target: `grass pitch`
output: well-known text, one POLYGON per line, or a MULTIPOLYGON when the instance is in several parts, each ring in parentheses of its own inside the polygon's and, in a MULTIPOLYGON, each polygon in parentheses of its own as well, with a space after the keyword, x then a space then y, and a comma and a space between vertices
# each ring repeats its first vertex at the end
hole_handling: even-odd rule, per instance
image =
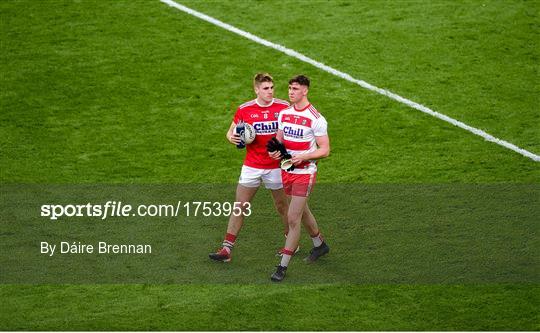
MULTIPOLYGON (((300 72, 312 77, 311 101, 328 118, 333 155, 319 164, 321 183, 402 184, 538 184, 540 171, 537 163, 450 125, 348 83, 312 67, 186 15, 158 2, 41 2, 1 2, 1 50, 0 179, 3 184, 31 183, 54 184, 235 183, 243 155, 223 140, 235 107, 252 97, 250 78, 257 71, 270 71, 275 77, 278 97, 286 97, 286 79, 300 72)), ((277 43, 285 45, 347 73, 397 93, 538 154, 540 150, 538 63, 539 2, 378 3, 374 2, 312 2, 304 4, 275 2, 187 2, 187 5, 277 43)), ((533 282, 441 284, 359 284, 351 283, 286 285, 257 284, 95 285, 1 285, 0 292, 4 305, 0 313, 0 328, 8 330, 227 330, 539 330, 538 261, 528 267, 533 282)), ((520 221, 530 227, 530 251, 538 253, 536 206, 530 206, 528 218, 520 221)), ((246 246, 265 241, 253 225, 246 225, 253 233, 238 241, 246 246)), ((208 234, 208 250, 213 249, 224 230, 225 220, 208 234)), ((397 233, 387 242, 399 244, 404 239, 397 233)), ((476 239, 477 233, 464 234, 466 240, 476 239)), ((11 236, 2 233, 2 245, 11 236)), ((509 243, 520 241, 514 234, 509 243)))

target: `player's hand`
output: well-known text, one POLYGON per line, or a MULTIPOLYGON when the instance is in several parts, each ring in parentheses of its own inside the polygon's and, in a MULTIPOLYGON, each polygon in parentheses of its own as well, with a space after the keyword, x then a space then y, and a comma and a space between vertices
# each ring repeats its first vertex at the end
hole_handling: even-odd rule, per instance
POLYGON ((306 161, 307 160, 304 155, 300 154, 298 155, 294 155, 291 160, 293 164, 294 165, 296 166, 306 161))
POLYGON ((235 133, 228 137, 229 142, 232 144, 236 145, 240 144, 241 140, 239 134, 235 133))
POLYGON ((278 151, 274 151, 272 152, 268 152, 269 156, 273 159, 276 160, 280 160, 281 158, 282 157, 280 152, 278 151))

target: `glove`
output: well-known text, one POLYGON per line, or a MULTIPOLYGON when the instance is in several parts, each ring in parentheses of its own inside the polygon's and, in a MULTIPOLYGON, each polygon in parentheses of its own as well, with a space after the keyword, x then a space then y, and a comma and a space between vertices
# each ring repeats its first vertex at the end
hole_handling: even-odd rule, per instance
POLYGON ((266 147, 268 152, 273 152, 279 149, 277 148, 279 141, 274 137, 273 137, 266 143, 266 147))
POLYGON ((245 147, 245 143, 242 138, 245 130, 244 123, 243 121, 240 121, 235 128, 235 133, 239 135, 241 139, 240 143, 236 145, 238 149, 246 148, 245 147))
POLYGON ((287 151, 283 143, 276 139, 278 138, 273 137, 266 143, 267 151, 270 152, 279 151, 281 154, 281 167, 283 170, 290 171, 294 170, 295 166, 292 164, 290 160, 292 157, 287 151))
POLYGON ((281 159, 285 158, 289 159, 293 157, 287 152, 287 151, 283 143, 276 139, 278 138, 273 137, 266 143, 267 151, 270 152, 279 151, 282 155, 281 159))

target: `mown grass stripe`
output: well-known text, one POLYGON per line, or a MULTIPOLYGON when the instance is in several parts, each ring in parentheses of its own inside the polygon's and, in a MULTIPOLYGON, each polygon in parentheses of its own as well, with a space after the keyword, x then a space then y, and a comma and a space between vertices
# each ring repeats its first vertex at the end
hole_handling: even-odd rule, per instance
POLYGON ((443 114, 435 111, 425 106, 398 95, 390 91, 375 86, 367 82, 353 77, 349 74, 342 72, 306 56, 296 51, 274 43, 264 39, 207 15, 180 4, 171 0, 159 0, 170 6, 229 31, 239 35, 262 45, 272 48, 304 62, 308 63, 322 70, 332 74, 350 82, 354 83, 364 88, 378 93, 408 106, 421 112, 425 113, 463 129, 481 137, 488 141, 492 142, 518 153, 537 162, 540 162, 540 156, 519 147, 507 141, 497 138, 490 134, 480 129, 468 125, 460 121, 443 114))

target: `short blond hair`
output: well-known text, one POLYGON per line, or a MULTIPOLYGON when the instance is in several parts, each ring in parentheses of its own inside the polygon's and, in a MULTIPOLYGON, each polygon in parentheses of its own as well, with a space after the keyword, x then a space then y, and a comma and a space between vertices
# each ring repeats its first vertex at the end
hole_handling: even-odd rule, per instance
POLYGON ((272 82, 273 84, 273 79, 271 75, 268 73, 258 73, 254 76, 253 81, 254 86, 258 86, 264 82, 272 82))

